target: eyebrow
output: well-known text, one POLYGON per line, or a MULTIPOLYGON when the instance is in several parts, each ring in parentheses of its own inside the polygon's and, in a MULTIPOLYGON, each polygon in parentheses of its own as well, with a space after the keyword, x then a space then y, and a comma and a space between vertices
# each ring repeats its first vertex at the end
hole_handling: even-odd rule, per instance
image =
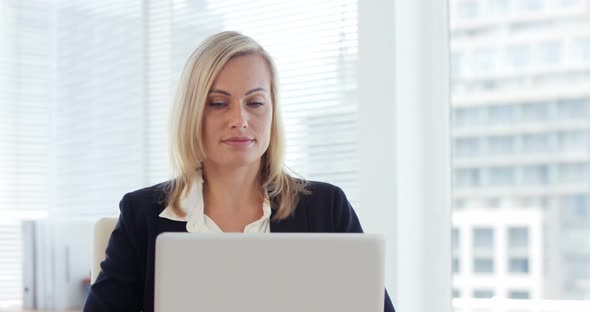
MULTIPOLYGON (((211 89, 213 90, 209 91, 209 94, 213 93, 217 93, 222 94, 227 96, 231 96, 231 94, 229 92, 217 89, 211 89)), ((250 90, 245 93, 246 96, 256 92, 261 91, 265 92, 267 91, 263 88, 258 87, 260 88, 255 88, 250 90)))

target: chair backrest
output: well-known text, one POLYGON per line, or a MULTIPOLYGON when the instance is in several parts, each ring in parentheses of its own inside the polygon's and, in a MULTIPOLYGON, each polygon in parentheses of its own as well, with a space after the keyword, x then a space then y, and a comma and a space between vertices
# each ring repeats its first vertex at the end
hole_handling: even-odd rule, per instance
POLYGON ((101 218, 95 223, 94 230, 93 253, 92 257, 93 261, 91 272, 91 285, 95 281, 100 271, 100 264, 105 258, 105 251, 109 240, 118 220, 117 218, 101 218))

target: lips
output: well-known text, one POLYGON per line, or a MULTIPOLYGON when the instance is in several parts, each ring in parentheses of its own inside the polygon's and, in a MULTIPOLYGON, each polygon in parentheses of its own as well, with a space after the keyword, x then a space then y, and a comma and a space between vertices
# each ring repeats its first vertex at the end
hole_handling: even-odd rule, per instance
POLYGON ((247 137, 231 137, 226 139, 222 140, 223 144, 225 144, 233 148, 237 148, 241 149, 243 148, 247 148, 253 145, 254 143, 254 139, 247 137))
POLYGON ((228 143, 245 143, 254 141, 253 139, 246 137, 232 137, 222 140, 223 142, 228 143))

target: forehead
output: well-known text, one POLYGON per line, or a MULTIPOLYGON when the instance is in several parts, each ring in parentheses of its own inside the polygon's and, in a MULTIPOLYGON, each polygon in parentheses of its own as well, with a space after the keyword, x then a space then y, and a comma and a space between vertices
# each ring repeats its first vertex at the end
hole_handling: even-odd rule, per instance
POLYGON ((238 56, 231 59, 224 65, 213 83, 212 88, 217 89, 222 89, 231 92, 231 90, 238 91, 244 88, 261 87, 268 90, 271 80, 271 76, 269 66, 265 60, 264 57, 256 53, 248 54, 249 55, 238 56))

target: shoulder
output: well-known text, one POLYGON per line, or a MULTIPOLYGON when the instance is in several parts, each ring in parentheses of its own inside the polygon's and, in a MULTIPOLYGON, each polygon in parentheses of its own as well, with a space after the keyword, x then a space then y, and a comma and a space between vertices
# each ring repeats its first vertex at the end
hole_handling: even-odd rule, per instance
POLYGON ((334 194, 342 192, 341 188, 335 185, 325 182, 307 180, 306 183, 306 189, 312 192, 318 192, 320 196, 321 195, 325 195, 334 194))
POLYGON ((166 182, 161 183, 126 193, 121 200, 119 205, 120 207, 121 216, 128 223, 140 224, 148 221, 159 214, 166 207, 166 200, 167 188, 170 182, 166 180, 166 182))
POLYGON ((109 245, 116 246, 121 246, 121 244, 128 244, 136 249, 139 255, 145 256, 147 251, 148 241, 152 236, 155 240, 155 232, 156 226, 155 217, 157 217, 157 212, 164 203, 165 199, 165 191, 167 182, 125 193, 119 204, 120 212, 118 221, 112 233, 109 245))
POLYGON ((150 205, 151 204, 165 204, 166 199, 167 189, 170 184, 170 181, 166 181, 161 183, 150 186, 126 193, 123 197, 122 201, 128 202, 132 202, 138 204, 150 205))
POLYGON ((320 203, 325 206, 328 203, 336 204, 340 204, 344 201, 347 202, 346 196, 343 190, 339 187, 335 185, 329 183, 317 181, 306 181, 305 189, 307 192, 300 195, 300 200, 304 202, 320 203))
POLYGON ((355 213, 344 192, 340 187, 329 183, 316 181, 307 181, 305 189, 309 192, 301 195, 295 212, 305 216, 309 224, 314 231, 329 232, 362 232, 361 228, 355 213))

